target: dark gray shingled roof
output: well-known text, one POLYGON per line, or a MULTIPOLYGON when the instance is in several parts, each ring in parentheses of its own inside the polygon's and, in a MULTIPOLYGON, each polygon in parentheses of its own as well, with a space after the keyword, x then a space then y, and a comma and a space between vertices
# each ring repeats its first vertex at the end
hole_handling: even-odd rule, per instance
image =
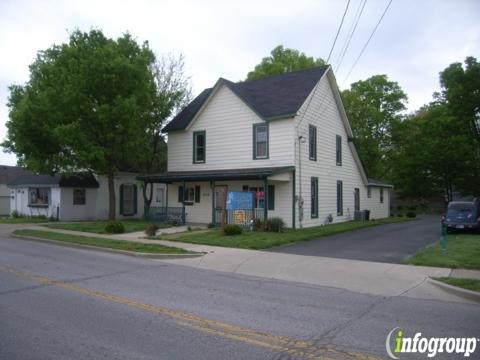
POLYGON ((290 171, 291 171, 295 168, 291 166, 275 167, 255 168, 245 169, 247 168, 237 169, 211 170, 183 171, 167 172, 136 177, 139 180, 150 182, 164 182, 166 183, 176 181, 190 181, 213 180, 219 180, 223 181, 228 180, 233 180, 262 179, 266 177, 290 171))
POLYGON ((393 187, 393 185, 389 184, 383 182, 372 178, 368 178, 368 185, 370 186, 387 187, 393 187))
POLYGON ((32 172, 21 167, 15 166, 0 165, 0 183, 2 184, 6 184, 12 181, 16 178, 23 175, 33 174, 32 172))
POLYGON ((99 184, 95 178, 92 173, 87 173, 79 172, 79 173, 60 175, 53 176, 40 174, 23 175, 16 178, 7 184, 10 186, 35 185, 57 185, 61 187, 75 187, 94 188, 98 188, 99 184))
MULTIPOLYGON (((254 111, 265 120, 269 120, 294 116, 297 112, 317 83, 325 72, 328 67, 327 65, 304 70, 295 71, 279 75, 271 76, 262 79, 235 83, 221 78, 217 82, 225 85, 240 98, 254 111)), ((212 92, 212 87, 203 91, 165 127, 164 131, 182 130, 186 128, 212 92)))

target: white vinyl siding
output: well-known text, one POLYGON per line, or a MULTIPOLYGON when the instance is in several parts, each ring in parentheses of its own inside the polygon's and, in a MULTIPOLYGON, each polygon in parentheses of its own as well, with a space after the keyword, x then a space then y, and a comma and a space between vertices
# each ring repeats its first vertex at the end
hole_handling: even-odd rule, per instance
POLYGON ((269 129, 268 159, 253 161, 253 125, 264 121, 254 112, 228 88, 221 86, 196 119, 186 131, 171 131, 168 135, 168 171, 181 171, 249 168, 261 167, 294 166, 294 119, 273 120, 268 123, 269 129), (206 147, 206 163, 192 165, 193 143, 192 139, 194 131, 202 131, 207 130, 208 138, 208 143, 206 147))
MULTIPOLYGON (((321 81, 314 97, 311 101, 306 113, 298 128, 298 135, 308 139, 309 131, 309 125, 317 126, 317 142, 318 146, 317 161, 309 161, 309 149, 308 142, 301 143, 302 169, 301 179, 302 183, 302 196, 304 200, 303 223, 304 227, 326 224, 328 216, 332 214, 333 222, 339 222, 353 220, 355 196, 355 188, 359 188, 361 209, 370 209, 370 200, 375 198, 374 194, 376 190, 376 203, 371 214, 374 218, 387 217, 389 212, 382 208, 378 209, 377 205, 384 205, 388 202, 387 191, 385 191, 385 204, 379 204, 378 189, 372 188, 372 198, 367 200, 367 190, 347 141, 348 135, 342 120, 338 106, 330 86, 330 79, 326 75, 321 81), (318 177, 319 197, 319 217, 315 218, 310 218, 311 177, 318 177), (341 180, 343 184, 343 215, 337 217, 337 180, 341 180), (342 166, 337 166, 336 160, 337 156, 337 135, 341 136, 342 166)), ((296 147, 297 165, 296 186, 297 196, 299 193, 300 177, 298 165, 298 141, 296 147)), ((309 101, 307 99, 296 118, 298 125, 306 105, 309 101)), ((297 202, 296 211, 296 225, 299 226, 299 211, 297 202)))

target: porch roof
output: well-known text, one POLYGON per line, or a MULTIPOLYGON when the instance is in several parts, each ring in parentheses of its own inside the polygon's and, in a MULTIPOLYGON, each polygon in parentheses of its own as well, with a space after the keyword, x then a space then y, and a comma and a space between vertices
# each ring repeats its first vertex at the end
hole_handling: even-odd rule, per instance
POLYGON ((189 171, 167 172, 148 175, 137 177, 138 180, 156 183, 169 183, 177 181, 202 181, 219 180, 223 181, 228 180, 254 180, 263 179, 270 176, 294 170, 294 166, 288 166, 284 167, 276 167, 241 169, 208 170, 198 171, 189 171))

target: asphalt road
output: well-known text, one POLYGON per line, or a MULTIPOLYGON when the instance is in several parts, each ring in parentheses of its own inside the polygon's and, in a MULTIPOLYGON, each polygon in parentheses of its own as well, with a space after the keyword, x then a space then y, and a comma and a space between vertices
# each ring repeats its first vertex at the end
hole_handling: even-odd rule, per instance
POLYGON ((425 216, 413 221, 393 224, 381 225, 312 240, 278 247, 271 250, 275 252, 314 256, 320 256, 347 259, 392 263, 400 263, 404 259, 416 253, 418 249, 438 241, 440 236, 440 220, 438 216, 425 216))
POLYGON ((388 332, 395 327, 402 327, 408 336, 420 331, 425 336, 479 336, 480 305, 421 300, 402 297, 387 298, 354 293, 344 290, 209 271, 169 264, 156 260, 141 259, 20 240, 7 239, 4 235, 0 240, 0 359, 274 359, 304 358, 307 354, 325 355, 331 358, 349 358, 348 352, 374 355, 386 359, 385 340, 388 332))

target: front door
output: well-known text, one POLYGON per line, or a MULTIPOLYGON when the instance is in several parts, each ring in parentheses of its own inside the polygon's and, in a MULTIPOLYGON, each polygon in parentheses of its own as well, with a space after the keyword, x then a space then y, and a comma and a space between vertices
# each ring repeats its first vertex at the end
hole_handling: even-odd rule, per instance
POLYGON ((358 188, 355 188, 355 192, 354 205, 355 211, 359 211, 360 209, 360 192, 358 188))

